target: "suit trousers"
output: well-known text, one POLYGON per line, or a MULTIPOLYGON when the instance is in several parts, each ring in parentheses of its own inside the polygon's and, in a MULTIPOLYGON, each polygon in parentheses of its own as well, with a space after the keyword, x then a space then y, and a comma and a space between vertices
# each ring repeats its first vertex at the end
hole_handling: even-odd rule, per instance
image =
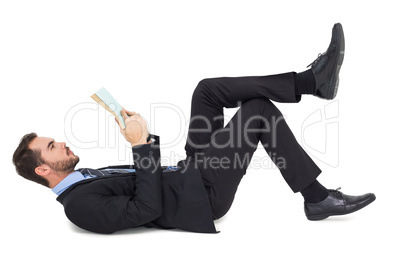
POLYGON ((293 191, 297 192, 303 189, 316 180, 321 171, 298 143, 279 110, 271 101, 292 103, 299 102, 302 96, 295 94, 295 73, 291 72, 278 75, 212 78, 201 80, 195 89, 192 96, 190 124, 185 147, 188 162, 193 164, 199 169, 210 200, 214 219, 219 219, 227 213, 233 202, 238 186, 248 167, 259 142, 280 171, 283 177, 293 191), (224 128, 224 119, 223 108, 234 108, 240 107, 224 128))

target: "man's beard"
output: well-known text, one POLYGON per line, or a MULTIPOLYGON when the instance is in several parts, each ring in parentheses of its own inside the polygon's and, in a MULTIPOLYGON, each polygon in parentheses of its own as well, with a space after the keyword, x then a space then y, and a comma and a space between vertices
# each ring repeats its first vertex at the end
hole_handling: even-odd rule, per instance
POLYGON ((70 159, 56 162, 50 162, 46 163, 51 169, 57 172, 65 173, 69 173, 73 172, 75 167, 79 161, 80 160, 78 156, 74 156, 76 157, 70 159))

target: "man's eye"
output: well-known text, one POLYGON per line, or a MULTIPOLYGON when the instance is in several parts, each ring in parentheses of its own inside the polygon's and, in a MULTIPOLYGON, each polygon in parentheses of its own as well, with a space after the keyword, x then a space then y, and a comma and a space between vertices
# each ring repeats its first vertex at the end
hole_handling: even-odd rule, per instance
POLYGON ((52 144, 51 147, 51 149, 54 149, 54 144, 52 144))

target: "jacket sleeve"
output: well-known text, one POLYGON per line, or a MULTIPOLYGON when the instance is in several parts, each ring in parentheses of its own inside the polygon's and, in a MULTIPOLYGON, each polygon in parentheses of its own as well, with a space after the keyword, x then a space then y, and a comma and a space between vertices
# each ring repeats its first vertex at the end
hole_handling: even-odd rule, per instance
POLYGON ((136 202, 139 202, 146 207, 146 208, 154 213, 153 219, 147 219, 147 221, 142 223, 143 224, 147 223, 162 215, 162 194, 161 183, 162 171, 160 153, 159 136, 151 135, 153 139, 153 143, 132 147, 134 167, 136 170, 136 189, 135 196, 136 202))
POLYGON ((162 197, 161 182, 162 170, 160 162, 159 136, 152 135, 154 139, 153 143, 132 147, 134 166, 136 173, 135 192, 134 196, 124 195, 110 195, 100 194, 95 192, 78 197, 65 208, 66 215, 70 220, 78 226, 89 231, 100 233, 111 233, 121 230, 141 226, 158 218, 162 215, 162 197))

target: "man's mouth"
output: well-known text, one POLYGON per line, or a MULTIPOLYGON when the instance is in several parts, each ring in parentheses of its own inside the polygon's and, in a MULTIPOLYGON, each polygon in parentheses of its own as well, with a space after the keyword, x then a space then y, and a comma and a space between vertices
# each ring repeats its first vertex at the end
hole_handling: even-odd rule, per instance
POLYGON ((67 155, 73 154, 73 153, 68 147, 67 150, 67 155))

